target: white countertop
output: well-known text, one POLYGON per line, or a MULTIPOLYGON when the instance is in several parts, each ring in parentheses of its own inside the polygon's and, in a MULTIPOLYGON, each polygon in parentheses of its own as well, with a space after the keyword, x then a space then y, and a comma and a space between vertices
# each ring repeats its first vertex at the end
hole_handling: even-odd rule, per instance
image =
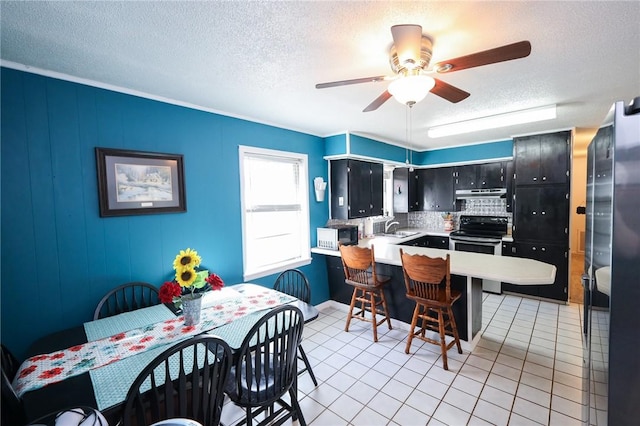
MULTIPOLYGON (((455 275, 469 276, 477 278, 513 283, 519 285, 532 285, 553 284, 556 272, 556 266, 535 260, 515 257, 505 257, 486 254, 406 246, 397 246, 401 241, 417 238, 413 236, 405 239, 390 237, 376 237, 372 239, 363 239, 358 245, 369 248, 373 243, 377 263, 401 266, 399 249, 402 248, 405 253, 412 254, 421 254, 433 257, 446 257, 446 254, 450 254, 451 262, 451 273, 455 275)), ((310 249, 313 253, 339 257, 339 251, 316 248, 310 249)))

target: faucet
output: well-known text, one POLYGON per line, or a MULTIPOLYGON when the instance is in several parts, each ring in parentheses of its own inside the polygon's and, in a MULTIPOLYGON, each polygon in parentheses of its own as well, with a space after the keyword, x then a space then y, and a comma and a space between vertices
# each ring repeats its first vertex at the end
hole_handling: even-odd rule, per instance
POLYGON ((394 225, 399 225, 399 223, 398 221, 394 221, 395 217, 393 216, 392 216, 386 221, 385 222, 385 233, 389 233, 389 229, 394 225))

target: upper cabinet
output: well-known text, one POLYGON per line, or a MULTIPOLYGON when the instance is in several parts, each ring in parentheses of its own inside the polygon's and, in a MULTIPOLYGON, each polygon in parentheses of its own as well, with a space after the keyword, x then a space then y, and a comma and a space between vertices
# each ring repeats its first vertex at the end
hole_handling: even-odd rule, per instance
POLYGON ((454 194, 454 181, 453 177, 454 171, 454 167, 443 167, 439 168, 423 169, 419 170, 419 181, 421 182, 422 194, 422 210, 431 211, 456 211, 456 202, 454 194))
POLYGON ((383 215, 383 165, 381 164, 349 159, 331 161, 331 215, 333 219, 345 219, 360 218, 379 215, 383 215))
POLYGON ((506 184, 506 179, 505 162, 491 162, 493 163, 474 164, 454 167, 454 187, 456 190, 461 189, 475 189, 498 188, 505 188, 506 184))
POLYGON ((569 182, 569 152, 570 134, 568 131, 514 138, 515 185, 548 184, 562 184, 569 182))
POLYGON ((408 168, 396 168, 393 172, 393 213, 406 213, 421 210, 419 191, 420 186, 419 175, 415 169, 411 170, 408 168))

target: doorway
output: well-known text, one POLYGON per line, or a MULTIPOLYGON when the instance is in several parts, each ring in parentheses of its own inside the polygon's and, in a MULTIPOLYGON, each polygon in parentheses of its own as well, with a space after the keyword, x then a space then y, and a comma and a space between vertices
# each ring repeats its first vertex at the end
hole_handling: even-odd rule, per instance
POLYGON ((584 273, 585 255, 585 237, 586 215, 577 213, 577 207, 586 206, 586 196, 587 148, 598 129, 575 128, 573 134, 571 169, 570 230, 569 286, 569 303, 584 304, 584 293, 580 276, 584 273))

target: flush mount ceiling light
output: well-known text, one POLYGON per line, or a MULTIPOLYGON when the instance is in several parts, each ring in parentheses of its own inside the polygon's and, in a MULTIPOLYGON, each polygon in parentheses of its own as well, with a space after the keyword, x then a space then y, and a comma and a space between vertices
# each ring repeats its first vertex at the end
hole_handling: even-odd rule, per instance
POLYGON ((475 131, 497 128, 506 127, 513 125, 547 120, 556 118, 556 104, 552 105, 517 111, 474 119, 432 127, 428 131, 428 137, 434 138, 467 133, 475 131))
POLYGON ((429 76, 421 75, 410 75, 408 76, 399 78, 391 82, 388 87, 388 91, 399 103, 411 106, 425 98, 426 96, 435 85, 435 80, 429 76))

